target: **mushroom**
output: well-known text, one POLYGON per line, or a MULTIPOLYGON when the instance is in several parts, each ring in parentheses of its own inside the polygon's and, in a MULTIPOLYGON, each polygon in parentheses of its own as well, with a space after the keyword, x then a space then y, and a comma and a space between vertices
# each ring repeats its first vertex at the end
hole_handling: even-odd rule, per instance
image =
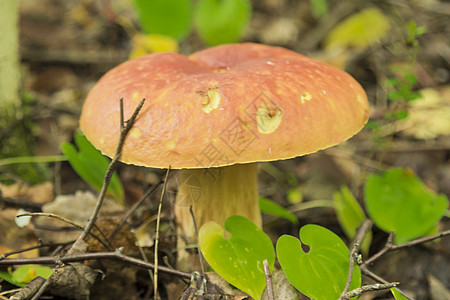
POLYGON ((197 52, 187 57, 176 53, 162 53, 152 54, 125 62, 105 74, 90 92, 83 106, 80 122, 81 129, 91 143, 109 157, 114 155, 119 136, 119 99, 124 98, 124 115, 130 116, 140 100, 147 99, 124 143, 121 159, 125 163, 156 168, 181 169, 175 214, 181 233, 188 238, 194 238, 194 226, 188 207, 192 204, 197 226, 212 220, 222 225, 230 215, 243 215, 261 227, 257 187, 257 162, 281 160, 309 154, 332 146, 348 139, 360 131, 368 119, 369 107, 366 94, 359 84, 349 75, 343 71, 283 48, 249 43, 218 46, 197 52))

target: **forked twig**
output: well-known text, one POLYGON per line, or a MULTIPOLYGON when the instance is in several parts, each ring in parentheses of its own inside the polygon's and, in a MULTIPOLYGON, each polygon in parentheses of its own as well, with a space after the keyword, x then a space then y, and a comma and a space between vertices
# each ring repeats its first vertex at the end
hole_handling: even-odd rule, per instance
POLYGON ((154 256, 154 274, 153 278, 154 282, 154 298, 155 300, 159 298, 158 295, 158 251, 159 239, 160 219, 162 206, 162 202, 164 197, 165 190, 167 185, 167 180, 170 170, 170 165, 168 169, 167 169, 161 194, 158 209, 156 227, 155 245, 154 256))
POLYGON ((105 177, 102 188, 99 194, 97 202, 94 211, 93 211, 89 220, 83 231, 75 242, 70 249, 68 253, 73 254, 80 251, 82 243, 91 230, 96 221, 98 215, 103 203, 106 193, 108 187, 113 174, 118 164, 122 149, 126 136, 133 125, 135 120, 145 101, 144 98, 138 105, 130 119, 126 121, 126 126, 124 126, 123 97, 120 100, 120 127, 121 131, 120 133, 119 142, 117 146, 115 155, 108 167, 106 172, 105 177))
POLYGON ((266 287, 268 298, 268 300, 275 300, 274 295, 273 287, 272 282, 272 275, 271 275, 269 266, 268 261, 269 260, 265 259, 263 261, 263 267, 265 275, 266 283, 266 287))
POLYGON ((355 235, 352 249, 349 255, 349 268, 348 275, 345 287, 340 296, 338 300, 344 299, 349 290, 351 285, 356 257, 360 249, 362 242, 369 231, 371 230, 373 223, 371 220, 367 219, 362 222, 355 235))
MULTIPOLYGON (((109 259, 117 261, 121 261, 139 267, 146 269, 153 269, 155 268, 154 264, 146 262, 143 260, 128 256, 116 251, 117 252, 102 252, 88 253, 69 255, 59 257, 53 256, 29 258, 21 258, 0 260, 0 267, 16 265, 34 264, 56 265, 61 263, 79 262, 89 260, 94 260, 109 259)), ((183 278, 190 279, 193 274, 180 271, 164 266, 158 266, 158 271, 174 275, 183 278)))

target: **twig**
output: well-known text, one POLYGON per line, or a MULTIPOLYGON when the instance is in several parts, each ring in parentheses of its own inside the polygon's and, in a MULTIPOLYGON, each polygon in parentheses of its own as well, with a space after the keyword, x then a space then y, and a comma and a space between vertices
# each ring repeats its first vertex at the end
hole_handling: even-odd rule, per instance
POLYGON ((47 281, 43 277, 37 276, 25 286, 17 291, 17 293, 16 293, 9 298, 9 300, 18 300, 29 299, 31 296, 36 294, 44 284, 47 281))
MULTIPOLYGON (((205 272, 203 262, 203 258, 199 241, 198 229, 195 218, 192 205, 190 205, 189 210, 193 221, 194 227, 197 243, 197 248, 200 264, 202 275, 202 279, 205 280, 205 272)), ((205 293, 206 291, 206 285, 205 287, 205 293)))
POLYGON ((118 164, 121 153, 122 148, 127 134, 133 125, 135 120, 145 101, 145 98, 140 102, 130 119, 126 122, 126 126, 124 127, 123 103, 123 99, 121 97, 120 102, 120 127, 121 131, 118 144, 115 155, 108 167, 105 176, 104 182, 101 190, 99 194, 97 202, 94 210, 84 230, 70 249, 68 253, 71 254, 80 251, 81 245, 84 240, 89 233, 93 226, 96 221, 99 212, 104 200, 106 193, 108 187, 113 174, 118 164))
POLYGON ((128 219, 136 210, 151 194, 153 192, 159 187, 159 185, 163 183, 162 179, 161 181, 156 184, 155 184, 149 188, 145 194, 140 198, 126 214, 111 234, 109 238, 108 237, 109 241, 112 241, 117 233, 118 233, 128 219))
MULTIPOLYGON (((69 255, 59 257, 51 256, 47 256, 32 258, 28 258, 6 259, 0 261, 0 267, 15 265, 34 264, 42 264, 47 265, 64 263, 77 262, 89 260, 95 260, 108 259, 125 262, 135 266, 140 267, 146 269, 153 269, 156 267, 154 265, 143 260, 124 255, 118 252, 99 252, 95 253, 88 253, 69 255)), ((162 266, 158 266, 158 271, 189 279, 191 278, 192 274, 180 271, 170 268, 162 266)))
POLYGON ((346 293, 341 299, 348 300, 356 296, 358 296, 366 292, 378 290, 391 289, 389 288, 395 287, 400 284, 398 283, 400 282, 392 282, 394 283, 379 284, 365 285, 346 293))
MULTIPOLYGON (((56 214, 50 213, 36 212, 38 213, 25 213, 19 214, 15 217, 32 216, 43 216, 57 219, 63 222, 67 223, 80 230, 84 230, 85 228, 81 225, 73 221, 62 216, 56 214)), ((91 232, 89 234, 100 243, 107 249, 111 251, 113 250, 111 244, 106 239, 106 243, 96 235, 91 232)), ((101 233, 103 235, 99 228, 95 228, 101 233)))
POLYGON ((37 249, 44 247, 42 240, 39 239, 38 241, 38 245, 33 246, 18 250, 5 253, 1 255, 0 256, 0 260, 2 260, 8 257, 9 256, 25 252, 37 249))
MULTIPOLYGON (((369 270, 365 266, 361 265, 360 268, 362 273, 367 276, 375 280, 384 284, 388 284, 390 283, 383 278, 374 273, 369 270)), ((410 297, 402 290, 398 288, 396 288, 398 292, 408 299, 411 300, 415 300, 410 297)))
POLYGON ((354 268, 355 260, 357 260, 357 254, 360 250, 360 246, 365 237, 372 227, 373 223, 371 220, 367 219, 362 222, 355 235, 352 249, 349 255, 349 270, 347 279, 346 284, 339 298, 339 300, 345 299, 346 295, 349 291, 352 280, 354 268))
POLYGON ((38 300, 43 293, 50 287, 52 280, 53 277, 55 273, 54 272, 51 276, 42 283, 37 291, 30 300, 38 300))
POLYGON ((354 268, 355 260, 355 254, 356 256, 359 250, 360 246, 359 242, 355 242, 351 251, 350 250, 349 259, 349 269, 346 284, 339 298, 339 300, 343 300, 348 292, 352 281, 354 268))
POLYGON ((450 230, 446 230, 437 234, 416 239, 411 241, 396 245, 393 242, 394 236, 393 232, 391 232, 384 248, 382 249, 364 262, 363 264, 364 266, 368 266, 388 252, 398 250, 404 248, 413 246, 427 242, 446 236, 450 235, 450 230))
POLYGON ((268 261, 269 260, 265 259, 263 261, 263 267, 265 275, 266 281, 266 287, 268 298, 268 300, 275 300, 274 295, 273 287, 272 282, 272 275, 271 275, 269 266, 268 261))
POLYGON ((362 264, 365 266, 367 266, 371 264, 382 256, 386 253, 389 252, 391 247, 392 247, 394 239, 394 233, 392 230, 389 234, 387 241, 384 247, 378 252, 371 257, 370 257, 362 264))
POLYGON ((0 292, 0 296, 3 296, 8 294, 12 294, 20 291, 22 289, 20 288, 16 288, 18 289, 13 289, 0 292))
POLYGON ((170 170, 170 165, 166 173, 162 190, 158 207, 158 209, 156 227, 155 245, 154 256, 154 266, 155 264, 154 273, 154 278, 153 276, 154 284, 154 298, 155 300, 159 298, 158 293, 158 251, 159 239, 160 219, 161 215, 162 203, 165 191, 165 189, 167 185, 167 180, 170 170))
POLYGON ((0 188, 0 207, 6 206, 4 207, 21 208, 33 211, 38 212, 42 211, 42 204, 38 203, 31 202, 26 200, 7 197, 2 197, 2 193, 0 188))
POLYGON ((33 216, 43 216, 51 218, 54 218, 71 225, 78 229, 83 230, 84 228, 83 226, 64 217, 56 214, 51 213, 37 212, 35 213, 24 213, 16 215, 16 217, 33 216))

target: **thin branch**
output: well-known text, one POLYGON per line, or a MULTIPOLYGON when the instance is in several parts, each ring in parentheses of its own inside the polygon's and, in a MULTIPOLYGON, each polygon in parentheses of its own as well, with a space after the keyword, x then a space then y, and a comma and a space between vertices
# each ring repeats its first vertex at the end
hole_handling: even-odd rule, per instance
POLYGON ((0 256, 0 260, 2 260, 8 257, 9 256, 21 253, 30 251, 44 247, 42 240, 39 239, 38 241, 38 245, 33 246, 18 250, 5 253, 1 255, 0 256))
MULTIPOLYGON (((69 255, 58 257, 48 256, 32 258, 28 258, 6 259, 0 261, 0 267, 16 265, 33 264, 41 264, 48 265, 64 263, 77 262, 89 260, 95 260, 108 259, 125 262, 135 266, 140 267, 146 269, 153 269, 156 267, 154 265, 143 260, 124 255, 118 252, 98 252, 96 253, 88 253, 69 255)), ((158 266, 158 271, 170 274, 184 278, 190 279, 192 274, 180 271, 170 268, 162 266, 158 266)))
POLYGON ((19 199, 8 197, 2 197, 2 193, 0 188, 0 207, 4 207, 21 208, 33 211, 38 212, 42 211, 42 204, 29 201, 21 199, 19 199))
POLYGON ((50 287, 52 280, 53 277, 55 273, 52 273, 52 274, 49 278, 44 281, 37 291, 30 300, 36 300, 40 299, 40 296, 50 287))
POLYGON ((19 300, 28 299, 39 291, 42 286, 46 281, 43 277, 37 276, 25 286, 17 291, 16 293, 9 298, 9 300, 19 300))
POLYGON ((154 298, 155 300, 159 298, 158 295, 158 250, 159 240, 160 222, 162 203, 165 191, 167 184, 167 180, 170 170, 170 165, 166 173, 162 190, 159 202, 158 209, 156 227, 155 245, 154 256, 154 265, 155 265, 153 281, 154 279, 154 298))
MULTIPOLYGON (((193 221, 194 227, 197 243, 197 248, 200 264, 202 275, 203 281, 206 277, 205 276, 205 272, 203 262, 203 258, 199 241, 198 229, 195 218, 192 205, 190 205, 189 210, 193 221)), ((206 285, 205 287, 205 293, 206 291, 206 285)))
MULTIPOLYGON (((56 214, 50 213, 36 212, 38 213, 25 213, 19 214, 15 217, 32 216, 43 216, 57 219, 63 222, 67 223, 80 230, 84 230, 85 228, 81 225, 69 219, 62 216, 56 214)), ((101 238, 91 232, 89 234, 100 243, 107 249, 111 251, 113 250, 111 244, 110 246, 109 241, 104 242, 101 238)), ((99 228, 96 228, 99 232, 103 235, 99 228)))
POLYGON ((367 219, 362 222, 355 235, 353 245, 349 255, 349 269, 346 284, 339 298, 339 300, 345 299, 346 295, 349 291, 352 280, 355 262, 363 240, 372 227, 373 223, 371 220, 367 219))
POLYGON ((84 230, 80 235, 69 251, 69 255, 80 250, 82 243, 91 230, 96 221, 98 215, 103 203, 106 193, 108 187, 111 179, 114 172, 117 167, 121 153, 122 148, 127 134, 133 125, 135 120, 145 101, 145 98, 140 102, 130 119, 126 121, 126 125, 124 128, 123 103, 123 99, 120 99, 120 118, 121 122, 120 127, 121 131, 118 144, 115 155, 108 167, 105 176, 104 182, 101 190, 99 194, 95 209, 92 213, 90 218, 84 230))
POLYGON ((163 183, 162 179, 161 181, 157 183, 150 187, 147 191, 133 206, 126 214, 111 234, 109 238, 109 242, 113 240, 115 236, 120 230, 129 218, 144 201, 163 183))
POLYGON ((371 257, 365 261, 363 265, 367 266, 371 264, 382 256, 386 253, 391 251, 395 251, 400 249, 409 247, 428 242, 440 238, 450 235, 450 230, 446 230, 441 232, 437 234, 416 239, 411 241, 396 245, 393 242, 393 233, 391 233, 385 246, 385 247, 371 257))
POLYGON ((353 247, 349 255, 349 268, 348 275, 345 287, 341 294, 339 298, 339 300, 343 300, 348 292, 349 291, 353 276, 354 267, 355 263, 355 259, 354 258, 357 253, 358 253, 360 246, 361 245, 357 242, 355 242, 353 247))
POLYGON ((80 230, 83 230, 84 228, 83 226, 64 217, 56 214, 51 213, 37 212, 35 213, 24 213, 16 215, 16 217, 33 216, 43 216, 51 218, 54 218, 66 223, 67 223, 80 230))
MULTIPOLYGON (((383 278, 374 273, 369 270, 365 266, 361 265, 360 268, 362 273, 367 276, 375 280, 384 284, 388 284, 390 283, 383 278)), ((409 296, 402 290, 398 288, 396 288, 398 292, 408 299, 410 300, 414 300, 409 296)))
POLYGON ((401 283, 398 282, 392 282, 394 283, 379 284, 365 285, 346 293, 342 298, 344 300, 348 300, 354 297, 359 296, 364 293, 371 291, 381 290, 388 289, 395 287, 401 283))
POLYGON ((269 260, 265 259, 263 261, 263 267, 265 275, 266 281, 266 287, 268 298, 268 300, 275 300, 274 295, 273 287, 272 282, 272 275, 271 275, 269 266, 268 261, 269 260))
POLYGON ((391 247, 392 247, 394 238, 394 233, 392 230, 389 234, 387 241, 384 247, 378 252, 371 257, 366 260, 363 264, 364 266, 368 266, 388 252, 389 252, 391 247))

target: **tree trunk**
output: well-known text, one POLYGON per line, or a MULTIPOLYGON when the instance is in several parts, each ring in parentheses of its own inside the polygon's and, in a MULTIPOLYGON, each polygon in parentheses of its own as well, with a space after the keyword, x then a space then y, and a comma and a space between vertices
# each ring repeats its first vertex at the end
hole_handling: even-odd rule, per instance
POLYGON ((19 0, 0 0, 0 52, 0 116, 3 120, 7 115, 8 119, 13 118, 19 105, 19 95, 18 93, 20 78, 18 46, 18 16, 19 0))

